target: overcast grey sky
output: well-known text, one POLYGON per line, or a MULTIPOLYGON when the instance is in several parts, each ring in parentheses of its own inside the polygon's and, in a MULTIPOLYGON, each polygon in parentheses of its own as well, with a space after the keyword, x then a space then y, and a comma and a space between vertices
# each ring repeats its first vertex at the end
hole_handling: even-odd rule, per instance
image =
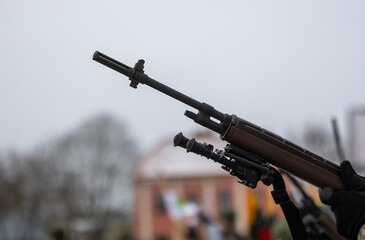
POLYGON ((185 106, 143 85, 136 90, 129 88, 127 78, 91 60, 94 51, 98 50, 132 67, 139 58, 146 59, 145 70, 149 76, 211 105, 221 111, 234 114, 285 136, 301 131, 310 121, 330 126, 330 119, 333 115, 339 118, 341 130, 345 133, 347 110, 353 105, 365 104, 365 24, 365 1, 243 1, 190 0, 178 1, 164 0, 116 1, 68 0, 58 1, 22 0, 0 0, 0 28, 1 32, 0 53, 0 150, 12 148, 26 150, 74 128, 84 120, 101 112, 108 112, 125 121, 132 136, 141 143, 142 148, 149 147, 160 138, 183 131, 202 129, 183 115, 185 106))

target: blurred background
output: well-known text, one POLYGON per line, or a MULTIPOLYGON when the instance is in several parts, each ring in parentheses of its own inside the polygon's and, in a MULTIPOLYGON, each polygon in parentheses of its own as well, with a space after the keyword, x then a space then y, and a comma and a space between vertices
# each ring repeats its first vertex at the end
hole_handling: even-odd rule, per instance
MULTIPOLYGON (((184 229, 179 218, 171 214, 167 199, 177 199, 180 207, 193 200, 205 217, 201 219, 206 239, 210 230, 217 230, 221 235, 228 231, 252 239, 259 228, 268 229, 273 235, 275 225, 281 227, 282 217, 269 194, 270 189, 261 185, 253 191, 239 184, 214 163, 173 148, 172 138, 180 131, 221 148, 225 145, 216 134, 209 133, 182 114, 188 107, 143 85, 136 90, 129 87, 127 78, 91 60, 96 49, 132 67, 138 59, 145 59, 145 72, 151 77, 223 112, 234 114, 280 135, 334 161, 338 161, 331 125, 331 118, 337 119, 346 157, 351 160, 358 172, 364 173, 365 167, 365 72, 365 28, 364 1, 320 1, 207 1, 125 0, 85 1, 0 0, 0 197, 0 240, 66 239, 180 239, 175 235, 184 229)), ((305 188, 318 204, 316 188, 304 184, 305 188)))

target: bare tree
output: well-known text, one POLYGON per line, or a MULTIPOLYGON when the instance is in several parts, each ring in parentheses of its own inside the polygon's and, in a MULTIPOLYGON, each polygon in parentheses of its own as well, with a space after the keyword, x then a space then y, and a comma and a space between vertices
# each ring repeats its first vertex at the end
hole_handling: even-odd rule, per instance
POLYGON ((115 220, 116 215, 120 219, 130 215, 132 200, 132 174, 137 152, 134 142, 130 138, 123 124, 110 116, 106 115, 100 115, 87 121, 74 131, 39 148, 35 151, 27 155, 11 154, 1 161, 0 170, 0 188, 6 191, 0 191, 1 196, 0 203, 0 231, 7 228, 9 222, 21 226, 16 231, 9 235, 8 239, 34 239, 39 238, 42 229, 53 223, 61 222, 66 224, 81 219, 85 219, 94 223, 94 227, 98 229, 95 239, 102 239, 103 231, 110 222, 115 220))
MULTIPOLYGON (((104 229, 106 225, 116 213, 130 214, 132 201, 132 174, 136 159, 136 147, 127 134, 124 125, 107 115, 101 115, 86 122, 78 129, 72 133, 56 142, 50 152, 52 157, 58 164, 58 169, 62 169, 63 176, 68 176, 63 180, 62 191, 57 191, 64 196, 58 196, 58 199, 64 199, 67 206, 63 205, 64 209, 65 219, 80 217, 91 219, 98 228, 104 229), (68 184, 75 185, 74 189, 67 188, 68 184)), ((101 239, 101 235, 96 238, 101 239)))

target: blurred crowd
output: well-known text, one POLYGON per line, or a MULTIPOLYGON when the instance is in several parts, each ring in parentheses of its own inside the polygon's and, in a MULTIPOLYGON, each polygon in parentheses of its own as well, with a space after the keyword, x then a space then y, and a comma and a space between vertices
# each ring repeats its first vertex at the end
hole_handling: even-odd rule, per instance
MULTIPOLYGON (((288 240, 292 239, 287 222, 281 217, 277 217, 275 212, 269 215, 262 212, 261 208, 257 205, 257 201, 254 199, 249 202, 252 211, 250 231, 250 235, 244 236, 235 230, 236 213, 234 209, 228 208, 221 211, 219 216, 211 216, 199 200, 194 195, 187 198, 180 196, 174 191, 168 187, 168 183, 160 178, 160 187, 162 194, 163 201, 169 217, 173 223, 172 240, 274 240, 288 240)), ((157 237, 158 240, 168 240, 164 237, 157 237)))

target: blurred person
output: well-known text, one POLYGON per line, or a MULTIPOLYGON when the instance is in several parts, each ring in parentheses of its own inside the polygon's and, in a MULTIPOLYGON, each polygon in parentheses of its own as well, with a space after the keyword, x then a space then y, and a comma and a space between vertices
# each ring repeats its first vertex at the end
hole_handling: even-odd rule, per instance
POLYGON ((66 235, 66 233, 64 229, 59 227, 55 227, 50 230, 46 239, 49 240, 66 240, 68 239, 66 235))
POLYGON ((236 216, 235 212, 231 209, 225 209, 227 210, 223 210, 221 214, 221 218, 223 227, 222 232, 222 236, 223 240, 243 240, 243 237, 235 231, 235 228, 234 228, 236 216))
POLYGON ((165 178, 160 173, 158 178, 159 184, 162 194, 163 201, 165 205, 168 214, 174 225, 174 234, 173 238, 179 240, 181 239, 196 240, 200 239, 199 234, 199 220, 200 208, 197 203, 195 196, 191 196, 186 200, 178 196, 176 192, 169 187, 165 178))
POLYGON ((269 217, 264 216, 259 208, 258 208, 256 212, 256 217, 253 223, 251 232, 255 239, 260 240, 271 240, 272 238, 271 227, 274 221, 275 217, 273 216, 267 216, 269 217))
POLYGON ((351 240, 365 240, 365 180, 358 175, 357 175, 349 161, 343 161, 340 165, 341 174, 342 180, 346 188, 347 189, 342 190, 320 189, 319 194, 321 201, 325 204, 330 206, 335 215, 337 228, 338 233, 351 240))
POLYGON ((221 230, 218 223, 209 215, 207 214, 202 210, 200 212, 200 219, 201 225, 205 226, 204 227, 201 232, 202 234, 202 239, 213 240, 223 240, 223 238, 221 230))
POLYGON ((274 222, 275 218, 280 218, 278 209, 272 203, 272 198, 268 189, 263 183, 259 183, 256 188, 249 191, 248 200, 248 206, 249 220, 251 228, 251 234, 254 239, 261 240, 272 240, 272 230, 271 226, 274 222))
POLYGON ((274 222, 271 227, 272 237, 272 239, 279 240, 292 240, 292 238, 290 230, 288 225, 286 219, 279 219, 274 222))
POLYGON ((184 222, 186 226, 186 233, 187 239, 191 240, 195 240, 200 239, 199 236, 199 230, 198 230, 200 222, 199 221, 200 208, 199 207, 195 196, 189 196, 188 200, 182 205, 183 219, 184 222))
POLYGON ((182 212, 180 208, 181 204, 182 204, 180 200, 178 198, 177 194, 169 188, 164 178, 159 177, 159 186, 161 190, 162 197, 164 206, 165 206, 167 213, 173 224, 172 235, 172 239, 175 240, 184 240, 184 229, 182 217, 182 212))

